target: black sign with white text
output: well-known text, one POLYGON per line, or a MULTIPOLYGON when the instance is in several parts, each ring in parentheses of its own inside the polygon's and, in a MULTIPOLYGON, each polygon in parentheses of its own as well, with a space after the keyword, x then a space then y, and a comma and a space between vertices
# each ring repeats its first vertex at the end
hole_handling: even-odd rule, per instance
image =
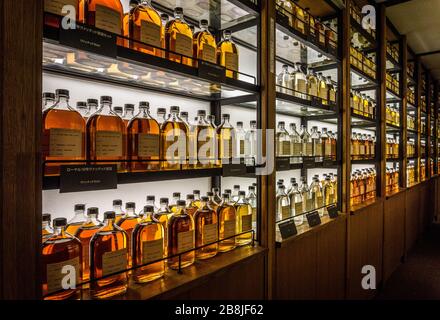
POLYGON ((60 193, 78 192, 98 190, 117 189, 117 165, 86 165, 70 166, 66 165, 61 167, 60 182, 60 193))

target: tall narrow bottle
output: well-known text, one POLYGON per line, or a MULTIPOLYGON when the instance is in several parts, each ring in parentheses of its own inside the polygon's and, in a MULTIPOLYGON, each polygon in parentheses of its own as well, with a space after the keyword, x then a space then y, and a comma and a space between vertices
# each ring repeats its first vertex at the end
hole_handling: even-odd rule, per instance
MULTIPOLYGON (((60 161, 72 160, 76 161, 81 160, 85 160, 85 121, 81 114, 69 106, 69 91, 61 89, 56 90, 57 102, 52 106, 45 109, 43 113, 42 151, 43 161, 51 161, 62 160, 60 161)), ((44 164, 44 175, 58 175, 60 172, 60 167, 61 163, 52 162, 44 164)), ((62 162, 63 165, 68 165, 69 163, 62 162)))
POLYGON ((66 276, 62 269, 66 266, 70 266, 74 268, 76 279, 76 283, 80 283, 82 276, 82 249, 81 242, 76 238, 65 231, 67 220, 64 218, 58 218, 53 220, 54 231, 53 235, 44 242, 42 248, 42 269, 42 293, 45 300, 62 300, 74 297, 78 292, 76 288, 68 289, 63 290, 63 278, 66 276))
POLYGON ((234 235, 236 234, 237 226, 237 215, 235 207, 231 201, 228 193, 224 193, 222 201, 218 209, 219 229, 219 239, 227 239, 220 242, 218 250, 221 252, 226 252, 235 249, 236 245, 236 241, 234 235))
POLYGON ((255 192, 256 188, 255 186, 249 186, 248 189, 248 193, 246 197, 246 201, 249 203, 252 209, 252 226, 254 230, 256 230, 257 220, 257 212, 258 208, 257 197, 255 192))
MULTIPOLYGON (((314 203, 313 204, 313 209, 318 209, 323 207, 324 203, 323 195, 322 194, 322 190, 318 178, 314 178, 312 183, 310 187, 310 191, 311 197, 314 203)), ((320 213, 321 215, 321 210, 320 213)))
POLYGON ((179 200, 178 205, 178 211, 170 218, 168 226, 168 256, 174 256, 180 254, 180 260, 178 256, 166 259, 169 269, 179 269, 179 259, 180 261, 180 267, 183 268, 187 267, 193 264, 195 260, 195 250, 187 251, 195 248, 195 239, 194 222, 193 218, 186 212, 185 207, 186 204, 184 200, 179 200))
POLYGON ((172 61, 186 65, 193 66, 193 33, 191 29, 184 19, 183 8, 177 6, 174 10, 174 19, 168 22, 166 26, 165 34, 166 40, 166 49, 172 52, 167 52, 167 58, 172 61))
POLYGON ((226 67, 226 77, 236 79, 238 79, 239 63, 239 56, 238 48, 232 40, 232 34, 230 30, 225 30, 223 36, 223 40, 218 44, 217 49, 217 63, 221 66, 226 67))
POLYGON ((300 158, 302 154, 302 141, 300 136, 296 129, 296 124, 291 122, 290 127, 290 135, 289 133, 291 147, 292 151, 293 161, 294 163, 298 163, 302 160, 300 158))
POLYGON ((126 214, 121 218, 117 224, 118 226, 126 232, 128 238, 127 241, 127 246, 129 254, 129 262, 128 264, 130 268, 132 264, 131 258, 132 256, 131 248, 132 249, 131 243, 132 239, 132 233, 135 227, 139 222, 139 216, 136 214, 135 209, 135 203, 133 202, 127 202, 126 205, 126 214))
POLYGON ((303 201, 303 213, 311 211, 314 209, 314 200, 311 195, 310 190, 307 184, 306 178, 303 177, 301 180, 302 182, 300 189, 300 191, 303 201))
MULTIPOLYGON (((99 163, 99 160, 109 160, 124 161, 126 158, 126 128, 123 121, 111 108, 112 98, 108 96, 101 96, 101 108, 90 117, 87 123, 87 156, 89 160, 98 161, 95 163, 99 163)), ((123 171, 125 167, 124 163, 120 162, 116 162, 119 171, 123 171)), ((111 163, 105 162, 104 164, 109 164, 111 163)))
POLYGON ((159 170, 160 166, 159 162, 160 150, 160 127, 157 121, 151 117, 149 103, 147 102, 139 102, 139 113, 130 122, 127 129, 128 141, 128 155, 131 161, 132 159, 131 167, 131 171, 159 170))
POLYGON ((193 41, 193 56, 198 59, 209 62, 216 65, 217 61, 216 53, 217 47, 216 42, 214 36, 210 33, 209 29, 208 20, 202 19, 200 22, 200 31, 194 34, 193 41))
POLYGON ((201 248, 196 251, 196 258, 201 259, 207 259, 212 257, 216 255, 218 251, 218 243, 213 243, 218 240, 218 220, 217 211, 209 205, 209 197, 202 197, 202 207, 196 212, 194 216, 195 230, 195 246, 198 247, 208 245, 208 246, 201 248))
POLYGON ((237 216, 237 234, 245 233, 236 237, 236 242, 238 246, 246 245, 252 242, 252 233, 247 231, 252 231, 252 209, 251 205, 247 202, 245 198, 246 194, 244 190, 239 192, 239 197, 238 201, 234 205, 236 210, 237 216))
POLYGON ((168 205, 169 201, 168 198, 160 198, 160 206, 159 210, 154 213, 152 217, 162 225, 164 229, 164 236, 165 242, 164 255, 168 257, 168 252, 167 248, 168 242, 168 223, 170 218, 173 214, 169 208, 168 205))
POLYGON ((161 223, 154 218, 154 207, 149 205, 144 206, 142 218, 133 231, 133 267, 137 268, 133 272, 134 280, 139 283, 143 283, 152 281, 162 277, 164 275, 165 267, 165 262, 164 260, 148 265, 144 265, 154 261, 159 260, 164 258, 164 229, 161 223))
POLYGON ((322 140, 320 134, 318 133, 318 129, 316 126, 312 128, 312 132, 311 136, 313 147, 313 155, 319 160, 317 161, 322 160, 323 152, 322 140))
POLYGON ((298 98, 307 99, 308 89, 307 82, 307 78, 304 72, 303 71, 303 65, 300 63, 295 63, 296 67, 294 77, 294 86, 295 94, 298 98))
POLYGON ((98 219, 99 209, 95 207, 92 207, 87 209, 87 221, 82 225, 79 228, 76 232, 75 237, 81 242, 82 246, 82 263, 83 277, 83 281, 88 281, 90 276, 90 253, 89 251, 90 241, 94 234, 102 227, 102 223, 98 219))
POLYGON ((123 270, 127 270, 129 265, 128 262, 129 255, 128 250, 128 238, 126 232, 119 227, 114 223, 115 217, 115 213, 111 211, 104 213, 104 221, 103 225, 93 236, 90 242, 90 278, 92 281, 90 285, 91 297, 97 299, 104 299, 125 293, 128 286, 128 278, 127 273, 123 270))
POLYGON ((87 104, 89 111, 85 118, 86 121, 96 112, 99 110, 99 103, 97 99, 87 99, 87 104))
POLYGON ((318 95, 322 100, 322 104, 324 105, 328 105, 328 103, 329 87, 328 89, 326 78, 323 77, 322 73, 318 73, 318 95))
POLYGON ((314 72, 309 69, 309 71, 307 75, 307 93, 309 96, 317 97, 318 95, 318 80, 314 72))

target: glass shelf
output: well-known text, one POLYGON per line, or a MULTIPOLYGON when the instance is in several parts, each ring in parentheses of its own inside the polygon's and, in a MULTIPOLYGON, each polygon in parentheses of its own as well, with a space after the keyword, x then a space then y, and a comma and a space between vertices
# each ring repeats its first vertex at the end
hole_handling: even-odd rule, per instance
POLYGON ((377 89, 378 85, 378 82, 374 79, 369 76, 361 70, 356 67, 352 65, 351 66, 351 73, 352 89, 359 91, 369 91, 377 89))
MULTIPOLYGON (((278 91, 276 95, 277 96, 276 105, 276 109, 278 113, 299 117, 309 117, 326 115, 335 116, 336 118, 336 105, 326 105, 322 104, 322 100, 318 98, 302 94, 304 97, 308 97, 311 100, 303 99, 299 98, 290 94, 284 93, 278 91)), ((285 88, 281 88, 284 90, 290 90, 285 88)), ((280 90, 281 86, 276 89, 280 90)))

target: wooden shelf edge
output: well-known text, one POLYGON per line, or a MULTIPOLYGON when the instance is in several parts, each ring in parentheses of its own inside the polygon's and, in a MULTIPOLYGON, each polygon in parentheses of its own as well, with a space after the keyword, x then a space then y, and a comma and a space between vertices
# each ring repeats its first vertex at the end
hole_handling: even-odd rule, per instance
MULTIPOLYGON (((179 274, 174 270, 167 269, 163 278, 148 283, 142 284, 135 283, 131 278, 129 281, 129 287, 126 293, 123 295, 113 297, 112 300, 141 300, 158 299, 175 296, 178 293, 187 291, 207 281, 208 278, 255 257, 259 255, 266 254, 267 249, 256 245, 255 246, 247 245, 225 253, 219 253, 216 257, 206 260, 196 260, 195 264, 182 270, 183 274, 179 274)), ((84 289, 82 295, 82 300, 91 300, 88 289, 84 289)))
POLYGON ((365 202, 363 204, 354 206, 350 208, 350 213, 353 215, 357 213, 359 211, 371 206, 373 206, 383 201, 383 198, 377 197, 376 199, 365 202))

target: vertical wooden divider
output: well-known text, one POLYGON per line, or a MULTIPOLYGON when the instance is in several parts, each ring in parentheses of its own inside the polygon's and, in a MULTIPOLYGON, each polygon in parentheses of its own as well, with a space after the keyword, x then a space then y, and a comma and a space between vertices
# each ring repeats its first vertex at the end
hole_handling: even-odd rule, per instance
POLYGON ((380 139, 380 173, 379 171, 380 186, 378 194, 383 200, 387 194, 385 193, 386 187, 386 116, 386 56, 387 40, 386 33, 387 29, 386 20, 386 8, 383 4, 378 6, 377 10, 378 22, 378 26, 377 30, 379 51, 378 67, 379 93, 378 102, 380 111, 378 115, 380 122, 379 134, 377 139, 380 139))
POLYGON ((418 182, 420 182, 420 169, 421 147, 421 111, 422 105, 421 101, 422 83, 422 67, 420 57, 416 57, 415 64, 415 69, 416 75, 415 79, 416 83, 416 96, 415 98, 417 102, 417 124, 418 132, 416 144, 416 150, 417 158, 415 162, 416 177, 418 177, 418 182))
POLYGON ((400 90, 402 96, 401 111, 402 139, 401 137, 402 145, 401 166, 400 170, 401 174, 400 181, 400 187, 406 187, 407 175, 407 111, 407 100, 408 84, 407 86, 408 78, 407 68, 408 62, 408 55, 407 38, 404 34, 400 42, 400 53, 402 70, 401 73, 402 76, 400 80, 400 90))

